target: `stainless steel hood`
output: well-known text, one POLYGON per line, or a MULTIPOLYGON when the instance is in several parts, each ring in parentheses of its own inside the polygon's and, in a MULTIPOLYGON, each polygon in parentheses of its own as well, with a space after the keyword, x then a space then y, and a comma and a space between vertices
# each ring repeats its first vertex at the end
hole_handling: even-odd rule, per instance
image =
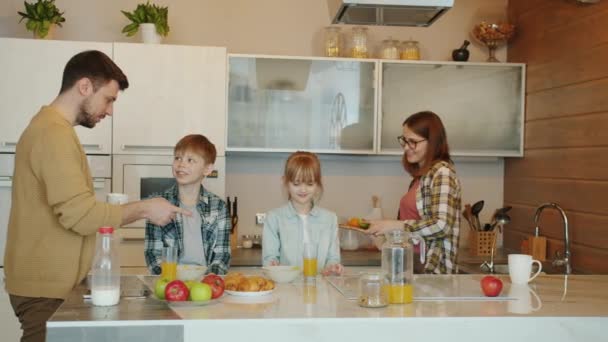
POLYGON ((327 0, 329 10, 330 18, 332 18, 332 24, 377 25, 396 26, 414 26, 425 27, 430 25, 453 6, 454 0, 327 0))

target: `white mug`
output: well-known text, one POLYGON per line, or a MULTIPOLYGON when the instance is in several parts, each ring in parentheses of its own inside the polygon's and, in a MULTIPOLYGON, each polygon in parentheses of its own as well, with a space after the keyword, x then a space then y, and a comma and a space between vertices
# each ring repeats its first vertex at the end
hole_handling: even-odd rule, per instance
POLYGON ((108 193, 106 197, 106 199, 107 203, 120 205, 125 204, 128 202, 128 196, 127 194, 119 193, 108 193))
POLYGON ((542 269, 542 265, 540 261, 532 259, 532 256, 525 254, 508 254, 508 266, 510 278, 513 284, 526 284, 531 281, 539 275, 542 269), (539 267, 537 271, 534 275, 530 276, 532 269, 532 264, 537 263, 539 267))
POLYGON ((508 300, 508 310, 510 313, 521 314, 526 314, 539 310, 542 306, 542 302, 541 300, 534 290, 527 285, 516 284, 512 284, 507 295, 515 300, 508 300), (533 296, 537 304, 533 307, 532 296, 533 296))

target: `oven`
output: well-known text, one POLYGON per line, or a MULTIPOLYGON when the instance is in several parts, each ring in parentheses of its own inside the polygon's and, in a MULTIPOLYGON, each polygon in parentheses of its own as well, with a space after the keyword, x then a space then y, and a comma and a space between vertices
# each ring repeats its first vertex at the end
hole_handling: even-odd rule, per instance
MULTIPOLYGON (((7 153, 5 154, 0 154, 0 266, 3 266, 7 229, 11 205, 12 179, 14 168, 14 153, 7 153)), ((91 171, 95 193, 98 201, 105 201, 106 194, 110 193, 111 189, 111 157, 107 155, 88 155, 87 157, 91 171)))
MULTIPOLYGON (((173 156, 145 155, 113 155, 113 192, 124 193, 128 195, 129 202, 147 198, 153 194, 163 192, 175 183, 172 173, 172 168, 173 156)), ((208 191, 212 192, 222 198, 225 198, 225 157, 216 157, 214 172, 203 181, 203 185, 208 191)), ((145 220, 139 220, 126 226, 122 228, 145 228, 145 220)))

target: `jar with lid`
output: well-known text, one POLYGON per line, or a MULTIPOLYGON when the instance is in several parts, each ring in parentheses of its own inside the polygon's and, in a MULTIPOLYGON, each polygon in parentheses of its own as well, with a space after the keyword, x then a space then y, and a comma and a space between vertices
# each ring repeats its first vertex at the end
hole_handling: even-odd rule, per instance
POLYGON ((399 230, 395 230, 387 234, 387 241, 382 245, 381 260, 382 270, 386 276, 389 301, 392 304, 398 304, 411 303, 413 299, 413 259, 414 255, 412 246, 408 240, 409 233, 399 230))
POLYGON ((334 26, 329 26, 325 28, 325 47, 324 52, 326 57, 340 57, 341 49, 341 28, 334 26))
POLYGON ((389 302, 388 292, 389 286, 387 279, 384 274, 378 273, 368 273, 362 275, 359 280, 359 289, 358 304, 363 307, 375 308, 387 306, 389 302))
POLYGON ((351 57, 356 58, 368 58, 368 54, 367 33, 368 29, 365 27, 353 27, 352 30, 351 55, 351 57))
POLYGON ((242 247, 247 249, 252 248, 253 244, 252 237, 249 235, 243 235, 241 241, 242 247))
POLYGON ((380 56, 383 59, 398 59, 400 58, 399 43, 397 40, 393 40, 390 36, 388 39, 382 41, 381 45, 380 56))
POLYGON ((91 286, 91 297, 93 305, 98 306, 111 306, 119 303, 120 293, 120 267, 118 255, 118 246, 115 240, 113 227, 100 227, 97 234, 95 254, 92 265, 91 286))
POLYGON ((401 60, 420 60, 420 56, 419 43, 413 40, 403 41, 401 48, 400 57, 401 60))

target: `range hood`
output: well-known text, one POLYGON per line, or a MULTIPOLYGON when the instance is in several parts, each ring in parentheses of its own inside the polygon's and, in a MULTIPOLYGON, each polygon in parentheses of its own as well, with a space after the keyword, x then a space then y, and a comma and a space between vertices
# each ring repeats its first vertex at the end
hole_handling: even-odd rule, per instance
POLYGON ((414 26, 425 27, 430 25, 453 6, 454 0, 327 0, 330 16, 332 19, 332 24, 377 25, 396 26, 414 26))

